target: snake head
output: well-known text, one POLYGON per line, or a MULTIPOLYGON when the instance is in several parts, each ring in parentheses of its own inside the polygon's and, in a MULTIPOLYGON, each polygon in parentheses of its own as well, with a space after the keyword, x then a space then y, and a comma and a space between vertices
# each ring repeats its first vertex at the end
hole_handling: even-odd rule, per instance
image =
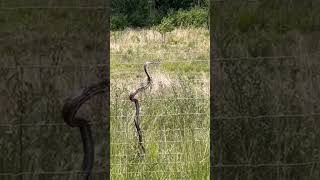
POLYGON ((157 61, 154 62, 150 61, 146 61, 148 62, 145 62, 144 66, 146 67, 147 66, 150 64, 154 64, 159 65, 161 63, 157 61))
POLYGON ((148 72, 147 68, 149 64, 160 64, 160 62, 152 62, 149 61, 145 62, 144 66, 144 70, 148 78, 148 81, 151 82, 151 77, 148 72))

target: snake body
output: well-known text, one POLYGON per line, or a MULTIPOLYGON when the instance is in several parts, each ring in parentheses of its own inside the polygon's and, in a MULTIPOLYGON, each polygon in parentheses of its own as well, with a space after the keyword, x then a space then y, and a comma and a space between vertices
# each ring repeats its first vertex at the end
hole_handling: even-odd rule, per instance
MULTIPOLYGON (((79 179, 84 180, 89 180, 91 177, 91 172, 93 167, 94 159, 94 142, 92 136, 91 128, 87 120, 83 118, 77 117, 76 114, 82 105, 91 98, 96 95, 105 93, 109 87, 109 80, 107 79, 101 82, 84 89, 81 94, 76 96, 72 98, 68 98, 65 103, 62 110, 62 115, 65 123, 72 127, 77 127, 80 129, 81 137, 83 144, 84 157, 83 158, 82 171, 81 175, 79 179)), ((147 66, 150 64, 154 64, 154 62, 146 62, 144 65, 144 70, 147 76, 147 84, 143 85, 134 91, 130 93, 129 98, 135 105, 136 111, 134 120, 139 139, 139 144, 143 153, 145 153, 140 125, 140 108, 138 100, 135 96, 140 92, 144 91, 146 89, 151 86, 152 80, 147 70, 147 66)))
POLYGON ((143 85, 134 91, 129 94, 129 98, 133 103, 134 101, 135 105, 136 111, 134 120, 136 129, 137 131, 139 142, 140 147, 144 155, 145 152, 145 149, 143 145, 143 141, 140 124, 140 108, 138 99, 135 97, 138 93, 143 91, 152 85, 152 79, 148 73, 147 68, 149 64, 155 64, 155 62, 146 62, 144 65, 144 71, 147 76, 147 83, 144 85, 143 85))
POLYGON ((77 127, 80 129, 81 137, 83 144, 84 157, 83 158, 82 171, 80 179, 85 180, 89 180, 91 175, 92 170, 94 161, 94 143, 90 126, 87 120, 83 118, 77 117, 76 114, 82 105, 88 100, 94 96, 98 94, 102 94, 106 92, 109 85, 109 80, 105 80, 101 82, 84 89, 81 94, 72 98, 67 99, 63 107, 62 113, 64 121, 71 127, 77 127))

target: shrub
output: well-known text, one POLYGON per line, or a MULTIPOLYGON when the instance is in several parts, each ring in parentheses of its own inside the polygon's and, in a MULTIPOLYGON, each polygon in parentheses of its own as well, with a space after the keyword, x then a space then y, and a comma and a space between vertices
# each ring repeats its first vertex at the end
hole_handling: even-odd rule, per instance
POLYGON ((158 25, 159 29, 163 30, 170 30, 174 28, 175 27, 207 27, 208 25, 208 13, 207 9, 199 8, 193 8, 189 10, 184 10, 172 11, 168 13, 168 16, 164 17, 161 21, 160 25, 158 25))
POLYGON ((111 21, 110 26, 111 30, 121 30, 125 29, 128 25, 129 24, 127 18, 127 16, 125 15, 118 15, 114 16, 111 16, 111 21))

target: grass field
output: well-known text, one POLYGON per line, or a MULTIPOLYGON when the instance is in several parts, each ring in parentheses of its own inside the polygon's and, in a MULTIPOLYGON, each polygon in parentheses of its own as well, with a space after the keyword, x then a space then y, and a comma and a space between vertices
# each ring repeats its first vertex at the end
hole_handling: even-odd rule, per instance
POLYGON ((209 179, 209 51, 209 31, 205 29, 178 29, 164 35, 152 30, 134 30, 130 29, 111 33, 111 136, 111 179, 209 179), (147 81, 143 69, 144 61, 157 61, 161 62, 160 66, 156 66, 149 68, 153 78, 153 86, 138 96, 141 107, 141 122, 144 144, 146 151, 144 158, 139 157, 139 152, 137 135, 134 125, 135 106, 128 98, 129 93, 139 87, 140 83, 147 81))

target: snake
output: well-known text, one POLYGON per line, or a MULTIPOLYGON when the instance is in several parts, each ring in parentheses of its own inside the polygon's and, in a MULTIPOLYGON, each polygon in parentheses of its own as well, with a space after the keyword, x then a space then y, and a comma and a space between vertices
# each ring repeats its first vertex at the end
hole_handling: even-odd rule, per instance
POLYGON ((76 114, 82 105, 91 98, 96 95, 106 93, 109 86, 109 80, 107 79, 100 82, 92 85, 86 88, 78 95, 67 99, 64 104, 62 110, 62 115, 65 123, 71 127, 78 127, 80 130, 81 138, 83 145, 83 151, 84 153, 82 165, 82 171, 79 180, 89 180, 91 176, 91 172, 93 167, 94 161, 94 141, 93 141, 91 128, 89 123, 86 119, 76 116, 76 114))
POLYGON ((149 87, 151 87, 152 83, 152 79, 148 72, 147 67, 148 69, 148 65, 153 64, 160 64, 157 62, 145 62, 144 65, 144 71, 147 77, 147 83, 143 85, 142 85, 134 91, 129 94, 129 98, 135 105, 136 112, 135 115, 134 121, 136 129, 138 135, 138 139, 139 145, 143 154, 145 154, 145 149, 143 143, 143 139, 141 131, 140 122, 140 107, 138 99, 135 97, 138 93, 142 92, 149 87))

